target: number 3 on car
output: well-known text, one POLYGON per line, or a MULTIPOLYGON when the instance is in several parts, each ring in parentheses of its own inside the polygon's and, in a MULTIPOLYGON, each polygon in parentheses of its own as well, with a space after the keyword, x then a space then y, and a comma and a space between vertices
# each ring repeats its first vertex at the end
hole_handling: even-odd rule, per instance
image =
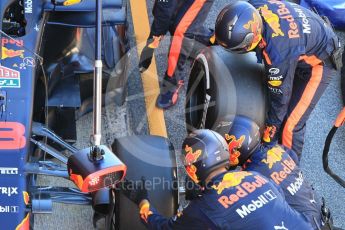
POLYGON ((26 139, 24 135, 25 133, 25 128, 23 124, 16 122, 0 122, 0 150, 14 150, 23 148, 26 144, 26 139))

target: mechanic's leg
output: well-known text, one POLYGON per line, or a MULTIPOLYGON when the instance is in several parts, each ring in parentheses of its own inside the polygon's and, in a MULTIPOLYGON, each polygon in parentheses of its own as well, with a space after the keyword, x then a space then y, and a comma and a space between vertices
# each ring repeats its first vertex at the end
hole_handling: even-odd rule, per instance
POLYGON ((192 1, 186 1, 186 6, 179 13, 176 17, 177 22, 173 37, 172 38, 168 59, 168 68, 163 80, 162 89, 157 101, 157 106, 161 108, 166 109, 176 104, 178 97, 178 92, 184 82, 184 78, 185 64, 193 49, 195 41, 193 35, 197 29, 202 27, 214 0, 196 0, 192 1))
MULTIPOLYGON (((333 68, 327 65, 321 63, 307 68, 301 68, 297 67, 294 83, 293 90, 286 122, 282 134, 282 144, 287 147, 295 151, 299 157, 301 157, 304 141, 305 128, 306 122, 329 83, 333 68)), ((308 63, 303 63, 304 65, 308 63)))

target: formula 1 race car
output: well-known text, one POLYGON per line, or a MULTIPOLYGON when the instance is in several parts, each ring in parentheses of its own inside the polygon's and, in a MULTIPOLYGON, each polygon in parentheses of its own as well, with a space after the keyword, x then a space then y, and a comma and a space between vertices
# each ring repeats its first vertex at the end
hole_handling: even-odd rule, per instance
MULTIPOLYGON (((126 91, 128 58, 126 52, 129 48, 126 35, 127 11, 125 4, 120 0, 0 0, 0 37, 1 41, 0 64, 0 215, 1 229, 12 230, 34 229, 34 217, 39 214, 52 212, 52 204, 55 202, 68 204, 91 205, 94 211, 93 221, 95 226, 100 219, 104 219, 106 229, 145 229, 139 217, 136 205, 126 198, 121 191, 121 181, 125 178, 130 181, 139 181, 143 175, 146 181, 153 181, 154 189, 150 190, 150 201, 165 217, 173 216, 177 210, 179 198, 178 172, 174 148, 167 138, 150 135, 122 137, 115 140, 110 148, 101 144, 101 108, 107 103, 123 104, 126 96, 126 91), (90 147, 78 150, 73 144, 76 140, 76 120, 93 110, 93 133, 90 147), (73 181, 77 188, 59 187, 50 184, 38 186, 37 175, 60 177, 73 181)), ((229 114, 239 114, 251 117, 263 128, 266 109, 266 97, 263 66, 257 63, 254 54, 237 55, 226 52, 217 47, 209 47, 200 52, 195 59, 189 78, 186 101, 186 125, 189 130, 204 128, 213 129, 216 124, 229 114)))
MULTIPOLYGON (((105 218, 105 229, 139 229, 143 227, 138 217, 133 219, 136 207, 120 193, 116 186, 125 176, 129 180, 139 179, 143 174, 149 181, 152 177, 163 179, 173 184, 176 180, 176 160, 173 149, 167 139, 161 137, 147 136, 124 137, 116 140, 111 149, 101 144, 101 107, 108 101, 121 105, 124 101, 126 93, 127 42, 126 35, 126 7, 121 0, 36 0, 0 0, 0 29, 1 48, 0 59, 0 217, 1 229, 34 229, 34 215, 52 212, 52 202, 86 205, 92 205, 95 213, 94 222, 101 218, 105 218), (92 110, 94 114, 91 147, 80 150, 72 145, 76 138, 76 119, 92 110), (37 175, 45 175, 65 178, 74 182, 77 188, 57 187, 53 185, 37 185, 37 175), (164 165, 140 160, 134 153, 154 155, 164 165)), ((177 190, 162 188, 163 185, 156 185, 151 201, 167 216, 173 215, 177 207, 177 190)))

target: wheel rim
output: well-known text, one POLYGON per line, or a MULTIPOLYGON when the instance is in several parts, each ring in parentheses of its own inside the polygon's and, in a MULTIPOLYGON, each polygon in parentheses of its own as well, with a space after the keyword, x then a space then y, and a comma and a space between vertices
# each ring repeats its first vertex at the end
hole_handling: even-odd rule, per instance
POLYGON ((192 68, 188 86, 186 102, 186 119, 187 127, 188 131, 192 131, 193 129, 197 129, 202 127, 202 123, 204 112, 204 105, 206 97, 206 74, 204 65, 200 62, 196 62, 193 68, 192 68))

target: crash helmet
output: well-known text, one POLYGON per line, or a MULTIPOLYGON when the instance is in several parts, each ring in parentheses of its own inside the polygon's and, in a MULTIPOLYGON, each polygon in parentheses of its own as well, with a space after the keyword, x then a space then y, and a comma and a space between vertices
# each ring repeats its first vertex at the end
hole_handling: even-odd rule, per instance
POLYGON ((222 167, 227 167, 229 164, 229 154, 227 144, 224 139, 221 135, 214 131, 205 129, 196 130, 189 134, 185 139, 182 146, 182 160, 184 164, 186 171, 187 175, 196 183, 202 186, 205 186, 205 181, 210 174, 214 171, 222 167))
POLYGON ((230 167, 241 166, 249 159, 255 150, 259 147, 261 140, 260 129, 258 125, 251 119, 247 117, 241 115, 231 116, 229 115, 219 120, 221 121, 216 124, 215 130, 226 140, 228 146, 230 167))
POLYGON ((219 14, 216 21, 215 30, 215 35, 217 43, 226 49, 232 52, 239 53, 244 53, 248 52, 252 50, 258 45, 262 38, 262 30, 263 26, 261 17, 259 13, 252 5, 247 2, 243 1, 237 1, 234 3, 226 6, 219 14))

